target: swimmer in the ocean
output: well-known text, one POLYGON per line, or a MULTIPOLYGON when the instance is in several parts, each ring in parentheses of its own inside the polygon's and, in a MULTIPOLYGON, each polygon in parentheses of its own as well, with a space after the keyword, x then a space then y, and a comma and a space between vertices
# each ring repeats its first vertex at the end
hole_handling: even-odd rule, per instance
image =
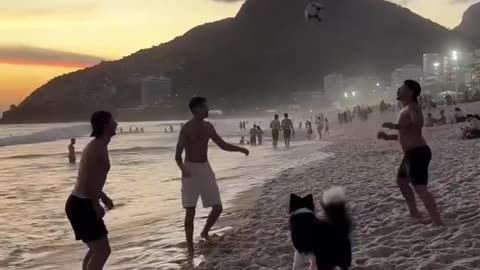
POLYGON ((75 164, 76 162, 76 158, 75 147, 76 139, 74 138, 72 138, 69 146, 68 147, 69 154, 68 156, 70 165, 71 164, 75 164))

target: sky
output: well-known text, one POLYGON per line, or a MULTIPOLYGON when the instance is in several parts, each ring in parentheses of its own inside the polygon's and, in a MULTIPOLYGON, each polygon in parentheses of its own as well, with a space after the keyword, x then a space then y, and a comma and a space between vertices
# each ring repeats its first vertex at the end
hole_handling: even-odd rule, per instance
MULTIPOLYGON (((115 60, 144 48, 148 48, 170 40, 182 34, 197 25, 234 16, 242 4, 243 0, 16 0, 14 1, 0 1, 0 111, 5 110, 11 104, 17 104, 37 88, 56 76, 97 64, 102 60, 115 60)), ((428 18, 447 27, 452 28, 459 24, 463 13, 468 6, 480 0, 390 0, 407 7, 424 17, 428 18)))

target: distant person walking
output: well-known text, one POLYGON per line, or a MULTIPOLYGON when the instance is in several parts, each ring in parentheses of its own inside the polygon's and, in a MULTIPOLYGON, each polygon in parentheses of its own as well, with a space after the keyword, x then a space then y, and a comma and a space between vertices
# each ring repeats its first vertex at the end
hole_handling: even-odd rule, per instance
POLYGON ((279 133, 281 128, 281 124, 279 120, 279 116, 277 114, 274 116, 274 120, 270 123, 270 126, 272 134, 273 147, 276 148, 277 148, 279 137, 279 133))
POLYGON ((110 169, 110 163, 108 151, 108 145, 111 139, 115 134, 117 124, 109 112, 99 111, 93 114, 91 118, 92 131, 91 136, 95 138, 86 146, 83 152, 78 173, 76 184, 66 203, 65 209, 67 216, 74 231, 76 240, 82 240, 88 247, 88 251, 83 261, 83 269, 90 270, 99 270, 103 268, 111 252, 109 241, 107 236, 108 232, 104 223, 103 218, 105 214, 105 210, 100 204, 100 200, 108 210, 113 209, 114 205, 111 199, 102 191, 107 179, 107 176, 110 169))
POLYGON ((330 135, 329 130, 329 123, 328 118, 325 118, 325 135, 328 134, 330 135))
POLYGON ((312 139, 313 131, 312 127, 312 123, 309 121, 306 122, 307 134, 307 139, 310 140, 312 139))
POLYGON ((398 130, 398 135, 388 135, 384 132, 378 132, 378 138, 386 140, 398 140, 404 152, 404 157, 401 163, 398 171, 397 182, 401 192, 406 201, 411 217, 419 219, 421 223, 425 223, 422 218, 416 204, 414 191, 422 201, 434 225, 442 227, 443 223, 437 205, 433 196, 428 189, 428 170, 432 155, 431 151, 422 135, 422 129, 424 125, 424 120, 422 110, 418 102, 418 97, 421 92, 421 87, 418 82, 411 80, 406 80, 402 86, 398 89, 397 95, 397 99, 402 102, 403 108, 399 114, 397 124, 391 123, 384 123, 382 127, 392 129, 398 130))
POLYGON ((284 118, 282 121, 281 126, 283 131, 284 137, 285 145, 287 148, 291 146, 290 145, 291 137, 295 135, 295 131, 294 129, 293 122, 287 117, 289 117, 287 113, 284 114, 284 118))
POLYGON ((75 164, 76 162, 76 158, 75 147, 76 139, 74 138, 72 138, 68 147, 68 151, 69 153, 68 157, 70 165, 71 164, 75 164))
POLYGON ((208 116, 209 109, 206 98, 202 97, 193 97, 189 103, 189 107, 194 117, 184 125, 180 132, 176 149, 175 160, 182 173, 182 202, 183 206, 186 210, 185 221, 185 232, 189 254, 193 256, 194 252, 193 238, 194 228, 194 221, 196 210, 197 200, 201 197, 204 208, 212 208, 205 225, 200 236, 209 241, 209 231, 216 222, 221 214, 223 209, 220 194, 215 175, 209 163, 207 154, 208 150, 208 143, 210 139, 218 145, 222 150, 230 152, 240 152, 248 156, 249 152, 247 149, 230 144, 224 141, 217 133, 214 126, 210 122, 204 121, 208 116), (182 154, 185 149, 185 160, 182 159, 182 154))
POLYGON ((258 145, 262 145, 263 143, 263 137, 264 133, 260 126, 258 124, 257 127, 257 131, 258 145))

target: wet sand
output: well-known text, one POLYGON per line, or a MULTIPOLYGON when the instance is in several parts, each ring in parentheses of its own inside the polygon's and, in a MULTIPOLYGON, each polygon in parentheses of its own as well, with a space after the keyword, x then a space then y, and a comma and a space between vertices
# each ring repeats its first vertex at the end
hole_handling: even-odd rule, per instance
MULTIPOLYGON (((289 238, 288 217, 288 199, 291 192, 304 195, 312 193, 318 206, 322 192, 332 186, 340 185, 345 187, 355 225, 352 237, 354 253, 353 269, 411 270, 444 269, 455 270, 480 268, 480 208, 478 202, 480 195, 479 140, 459 140, 461 124, 449 125, 425 129, 425 136, 433 152, 433 158, 430 168, 430 188, 436 198, 446 226, 441 228, 420 224, 409 217, 405 204, 395 182, 396 170, 403 156, 397 142, 376 141, 375 136, 380 129, 379 124, 385 120, 392 121, 396 118, 392 112, 381 116, 375 115, 367 122, 355 122, 347 128, 342 127, 333 131, 333 136, 326 138, 334 143, 323 150, 335 155, 322 161, 284 171, 278 178, 269 180, 262 188, 259 196, 243 202, 244 209, 230 219, 223 219, 222 224, 228 223, 235 228, 216 239, 208 248, 199 246, 199 251, 204 257, 204 262, 194 269, 263 270, 271 269, 286 270, 292 267, 294 250, 289 238)), ((479 104, 470 104, 470 112, 478 112, 479 104)), ((426 214, 422 204, 418 202, 420 211, 426 214)))

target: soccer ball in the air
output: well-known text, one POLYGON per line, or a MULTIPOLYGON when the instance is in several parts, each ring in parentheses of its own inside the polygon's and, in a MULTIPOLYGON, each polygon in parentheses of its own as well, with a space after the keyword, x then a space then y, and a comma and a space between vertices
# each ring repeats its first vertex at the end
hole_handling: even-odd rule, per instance
POLYGON ((305 10, 305 15, 306 19, 310 20, 312 19, 321 22, 323 21, 323 14, 324 7, 321 3, 317 2, 312 2, 308 4, 305 10))

